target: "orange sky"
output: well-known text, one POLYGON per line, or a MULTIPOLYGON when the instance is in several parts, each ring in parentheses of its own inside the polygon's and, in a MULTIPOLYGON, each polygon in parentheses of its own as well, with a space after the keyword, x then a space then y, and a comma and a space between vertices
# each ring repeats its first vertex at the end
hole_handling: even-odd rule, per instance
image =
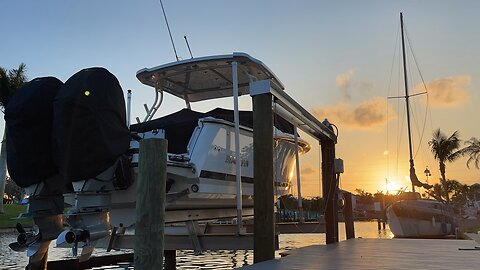
MULTIPOLYGON (((373 193, 377 191, 385 190, 388 182, 389 189, 405 187, 410 190, 409 174, 408 149, 404 103, 404 99, 386 101, 385 97, 375 97, 356 104, 347 101, 343 101, 333 105, 311 109, 311 112, 321 120, 326 117, 338 126, 340 131, 336 152, 337 157, 344 160, 345 173, 341 177, 341 188, 351 191, 360 188, 373 193)), ((429 107, 426 107, 426 96, 412 98, 412 136, 417 176, 424 183, 427 179, 423 171, 428 167, 432 175, 428 178, 430 184, 439 182, 438 162, 434 159, 427 142, 432 138, 433 130, 439 127, 449 136, 457 129, 460 134, 460 138, 464 140, 480 135, 479 128, 475 122, 475 116, 465 118, 463 115, 468 115, 470 111, 476 111, 478 116, 478 96, 472 95, 471 82, 471 77, 467 75, 460 76, 449 76, 426 82, 429 98, 429 107), (425 129, 421 144, 419 147, 420 135, 424 121, 425 129), (427 111, 427 116, 425 121, 425 111, 427 111)), ((316 196, 318 192, 318 186, 319 148, 314 140, 304 135, 310 143, 314 146, 311 152, 301 157, 304 196, 316 196)), ((467 157, 463 157, 452 163, 447 163, 446 175, 448 179, 454 179, 466 184, 480 183, 480 171, 474 167, 467 168, 466 163, 467 157)), ((343 84, 339 83, 337 75, 337 82, 338 90, 342 90, 343 84)), ((417 85, 412 91, 422 92, 417 85)), ((350 79, 355 79, 350 74, 350 79)))
MULTIPOLYGON (((290 96, 321 120, 326 117, 340 129, 336 155, 344 159, 345 171, 341 178, 341 187, 351 191, 359 187, 372 193, 385 188, 385 177, 401 186, 410 186, 404 179, 408 172, 408 163, 403 106, 399 100, 386 100, 388 96, 403 95, 403 86, 399 61, 399 13, 403 11, 407 32, 416 56, 415 60, 409 55, 411 93, 423 92, 414 62, 418 62, 429 91, 429 109, 422 146, 415 159, 418 177, 424 181, 423 169, 428 165, 432 173, 431 184, 438 181, 438 164, 433 160, 426 144, 435 128, 440 128, 449 135, 457 129, 463 140, 480 136, 479 114, 480 40, 478 33, 480 1, 462 1, 428 0, 382 1, 372 0, 328 1, 244 0, 240 5, 229 1, 166 1, 164 3, 179 57, 185 59, 191 58, 182 36, 187 35, 194 57, 245 52, 265 63, 281 80, 290 96)), ((151 104, 155 93, 136 79, 135 73, 145 67, 153 67, 176 60, 158 1, 104 1, 51 2, 29 1, 3 1, 0 23, 4 28, 3 36, 8 37, 0 42, 0 66, 10 69, 26 62, 28 77, 55 76, 64 81, 80 69, 95 66, 105 67, 118 77, 124 91, 132 89, 132 120, 145 115, 143 104, 151 104)), ((301 158, 304 196, 315 196, 319 194, 318 181, 318 144, 307 138, 313 146, 311 152, 301 158)), ((465 168, 466 158, 447 165, 447 177, 468 184, 480 181, 480 170, 465 168)), ((425 96, 412 98, 414 141, 418 146, 418 130, 423 130, 425 114, 425 96)), ((177 111, 185 106, 185 101, 167 95, 156 117, 177 111)), ((192 103, 192 110, 207 111, 217 107, 233 108, 233 101, 224 99, 210 102, 192 103)), ((240 109, 250 109, 252 100, 248 97, 241 97, 240 109)), ((3 133, 3 121, 0 121, 0 133, 3 133)))

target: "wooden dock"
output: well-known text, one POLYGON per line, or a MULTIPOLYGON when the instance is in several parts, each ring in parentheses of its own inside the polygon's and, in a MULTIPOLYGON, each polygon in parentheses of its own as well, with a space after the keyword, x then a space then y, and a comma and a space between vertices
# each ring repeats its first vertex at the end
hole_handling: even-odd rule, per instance
POLYGON ((270 260, 237 269, 248 270, 260 269, 265 270, 298 269, 306 270, 311 269, 453 269, 457 270, 464 269, 480 269, 480 249, 474 249, 479 244, 471 240, 425 239, 366 239, 358 238, 327 245, 320 245, 310 246, 289 251, 280 259, 270 260))

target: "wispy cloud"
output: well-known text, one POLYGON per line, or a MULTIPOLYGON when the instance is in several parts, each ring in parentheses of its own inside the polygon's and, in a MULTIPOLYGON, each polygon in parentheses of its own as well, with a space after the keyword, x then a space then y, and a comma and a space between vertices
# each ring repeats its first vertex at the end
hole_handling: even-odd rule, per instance
POLYGON ((312 112, 320 121, 326 118, 331 122, 341 127, 352 129, 376 131, 382 130, 388 121, 396 118, 396 114, 391 105, 387 103, 386 99, 382 97, 377 97, 364 101, 356 106, 352 106, 351 104, 343 103, 338 103, 336 105, 313 109, 312 112))
POLYGON ((352 78, 355 72, 354 69, 351 69, 346 72, 342 74, 337 75, 336 78, 336 84, 342 94, 344 99, 349 100, 351 99, 351 96, 348 90, 348 89, 351 84, 352 78))
MULTIPOLYGON (((467 75, 463 75, 461 76, 447 77, 438 79, 430 82, 427 82, 426 85, 429 95, 429 104, 433 107, 456 107, 462 105, 470 99, 469 90, 470 85, 471 81, 471 77, 467 75)), ((425 88, 420 84, 414 87, 417 91, 421 91, 425 88)))
POLYGON ((301 167, 301 175, 314 175, 319 171, 311 165, 309 164, 302 164, 301 167))

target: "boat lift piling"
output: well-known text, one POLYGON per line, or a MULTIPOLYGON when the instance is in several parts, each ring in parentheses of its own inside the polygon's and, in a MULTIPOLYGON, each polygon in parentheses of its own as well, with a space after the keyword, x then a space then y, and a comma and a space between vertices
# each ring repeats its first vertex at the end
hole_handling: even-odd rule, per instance
POLYGON ((345 224, 346 240, 350 239, 355 238, 354 219, 353 215, 352 194, 349 192, 345 192, 347 193, 344 193, 345 204, 344 209, 344 218, 345 224))
POLYGON ((275 247, 274 243, 275 227, 273 212, 274 191, 273 186, 273 119, 272 100, 275 104, 275 112, 291 123, 319 141, 322 153, 322 183, 324 196, 327 200, 325 219, 326 223, 326 244, 338 242, 337 186, 338 180, 335 176, 335 149, 336 137, 328 121, 321 123, 307 111, 270 80, 258 80, 250 83, 249 91, 253 102, 253 122, 254 132, 253 136, 254 154, 254 253, 254 263, 273 259, 275 247))
POLYGON ((274 207, 273 200, 274 202, 273 173, 273 139, 272 141, 273 127, 272 94, 260 94, 252 97, 253 107, 253 122, 254 178, 254 263, 274 259, 275 255, 275 230, 274 207))
POLYGON ((338 234, 338 199, 337 184, 336 184, 338 180, 335 176, 334 159, 335 161, 335 146, 333 141, 326 140, 322 140, 321 143, 322 169, 322 175, 323 197, 326 201, 325 211, 326 233, 326 244, 334 243, 339 241, 338 234))
POLYGON ((151 138, 153 139, 145 139, 140 141, 140 149, 139 170, 137 188, 135 234, 134 251, 134 265, 135 269, 163 269, 164 243, 165 205, 166 194, 167 162, 167 140, 151 138))

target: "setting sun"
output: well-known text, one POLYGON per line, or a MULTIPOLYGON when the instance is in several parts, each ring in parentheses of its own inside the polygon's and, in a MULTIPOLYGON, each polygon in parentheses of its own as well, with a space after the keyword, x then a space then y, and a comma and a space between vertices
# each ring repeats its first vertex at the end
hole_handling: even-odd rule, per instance
POLYGON ((391 180, 391 181, 388 182, 386 186, 387 192, 397 191, 401 188, 400 187, 396 182, 391 180))

